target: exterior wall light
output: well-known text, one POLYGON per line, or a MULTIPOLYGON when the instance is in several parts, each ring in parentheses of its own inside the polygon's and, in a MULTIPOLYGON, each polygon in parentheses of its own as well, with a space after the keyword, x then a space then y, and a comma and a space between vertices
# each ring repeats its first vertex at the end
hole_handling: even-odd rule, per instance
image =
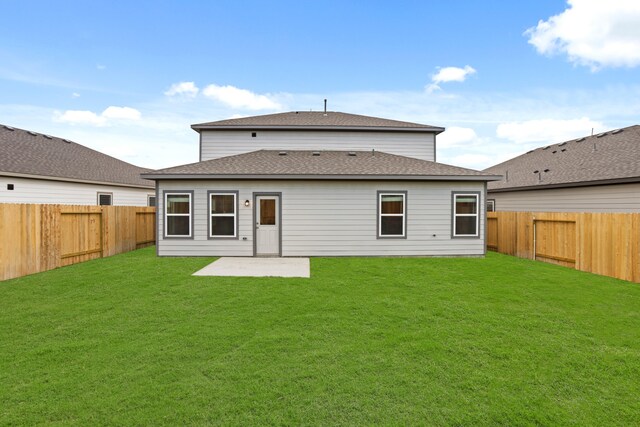
POLYGON ((245 200, 244 205, 245 207, 249 207, 250 206, 250 202, 247 198, 247 200, 245 200))

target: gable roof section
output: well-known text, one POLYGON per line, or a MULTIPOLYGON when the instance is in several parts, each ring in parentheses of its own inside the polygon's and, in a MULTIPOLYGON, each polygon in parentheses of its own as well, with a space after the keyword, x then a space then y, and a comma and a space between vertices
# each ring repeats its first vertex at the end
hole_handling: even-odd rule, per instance
POLYGON ((441 133, 445 128, 433 126, 367 116, 337 112, 310 112, 297 111, 223 120, 191 125, 193 129, 199 131, 205 129, 211 130, 236 129, 285 129, 342 130, 356 130, 422 132, 430 132, 441 133))
POLYGON ((68 140, 15 128, 0 124, 0 175, 35 177, 64 181, 73 181, 136 187, 153 188, 153 183, 140 177, 141 173, 149 171, 150 169, 141 168, 68 140))
POLYGON ((486 181, 501 178, 483 172, 422 160, 375 151, 291 151, 261 150, 248 153, 214 159, 155 171, 142 175, 149 179, 299 179, 342 180, 357 179, 394 180, 463 180, 486 181))
POLYGON ((640 182, 640 126, 634 125, 629 127, 542 147, 486 169, 485 172, 502 175, 504 179, 488 184, 489 191, 508 191, 595 185, 622 182, 640 182))

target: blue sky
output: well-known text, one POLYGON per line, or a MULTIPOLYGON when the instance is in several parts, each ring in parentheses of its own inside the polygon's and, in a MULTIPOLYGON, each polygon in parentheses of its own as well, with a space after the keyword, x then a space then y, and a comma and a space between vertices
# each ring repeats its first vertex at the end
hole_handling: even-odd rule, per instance
POLYGON ((0 29, 0 123, 65 137, 144 167, 163 167, 197 160, 198 135, 189 128, 190 123, 282 111, 321 109, 324 97, 329 99, 329 109, 411 121, 448 127, 438 140, 438 161, 481 169, 540 145, 605 130, 636 124, 640 113, 640 7, 634 1, 612 0, 605 2, 590 0, 518 2, 490 1, 449 1, 365 2, 319 1, 263 2, 253 1, 182 2, 62 1, 3 1, 0 11, 5 18, 0 29))

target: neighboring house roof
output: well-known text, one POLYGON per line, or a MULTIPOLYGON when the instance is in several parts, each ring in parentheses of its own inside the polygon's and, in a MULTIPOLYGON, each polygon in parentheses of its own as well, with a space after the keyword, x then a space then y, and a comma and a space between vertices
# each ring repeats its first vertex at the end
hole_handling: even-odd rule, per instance
POLYGON ((150 171, 150 169, 141 168, 117 159, 68 140, 2 125, 0 125, 0 175, 11 176, 34 177, 55 180, 85 182, 137 187, 153 188, 153 183, 140 177, 141 173, 150 171))
POLYGON ((503 179, 489 184, 488 189, 495 192, 506 191, 583 186, 612 183, 635 182, 640 181, 640 125, 634 125, 629 127, 568 141, 539 148, 517 157, 486 169, 485 172, 503 175, 503 179))
POLYGON ((223 120, 191 125, 193 129, 199 131, 205 129, 295 129, 332 130, 372 130, 428 132, 441 133, 445 128, 421 124, 339 112, 314 112, 297 111, 273 114, 223 120))
POLYGON ((487 181, 501 178, 488 173, 402 156, 376 151, 295 151, 260 150, 257 151, 154 171, 143 175, 149 179, 333 179, 448 180, 464 180, 487 181))

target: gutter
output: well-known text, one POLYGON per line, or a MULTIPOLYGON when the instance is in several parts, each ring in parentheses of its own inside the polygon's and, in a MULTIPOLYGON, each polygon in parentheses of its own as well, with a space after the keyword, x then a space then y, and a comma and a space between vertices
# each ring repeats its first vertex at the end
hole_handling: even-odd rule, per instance
POLYGON ((497 175, 471 175, 467 176, 461 175, 352 175, 340 174, 336 175, 292 174, 285 175, 281 174, 172 174, 160 174, 148 173, 141 176, 150 180, 256 180, 376 180, 419 181, 477 181, 484 182, 501 180, 503 176, 497 175))
POLYGON ((36 179, 53 181, 68 182, 83 183, 87 184, 104 185, 124 187, 146 189, 154 190, 154 187, 151 183, 149 186, 130 184, 110 182, 100 181, 87 180, 71 178, 49 176, 26 174, 21 173, 5 172, 0 172, 0 176, 13 177, 31 179, 36 179))
POLYGON ((529 186, 488 189, 488 193, 500 193, 504 192, 527 191, 547 189, 567 188, 584 187, 604 185, 621 184, 640 182, 640 177, 631 177, 629 178, 621 178, 602 180, 584 181, 565 183, 550 184, 529 186))
POLYGON ((419 132, 440 134, 446 128, 438 127, 377 127, 355 126, 326 126, 322 125, 314 126, 294 126, 290 125, 286 126, 280 125, 273 126, 257 125, 202 125, 196 124, 191 126, 192 129, 198 132, 202 130, 253 130, 257 131, 270 130, 303 130, 326 131, 382 131, 405 132, 419 132))

